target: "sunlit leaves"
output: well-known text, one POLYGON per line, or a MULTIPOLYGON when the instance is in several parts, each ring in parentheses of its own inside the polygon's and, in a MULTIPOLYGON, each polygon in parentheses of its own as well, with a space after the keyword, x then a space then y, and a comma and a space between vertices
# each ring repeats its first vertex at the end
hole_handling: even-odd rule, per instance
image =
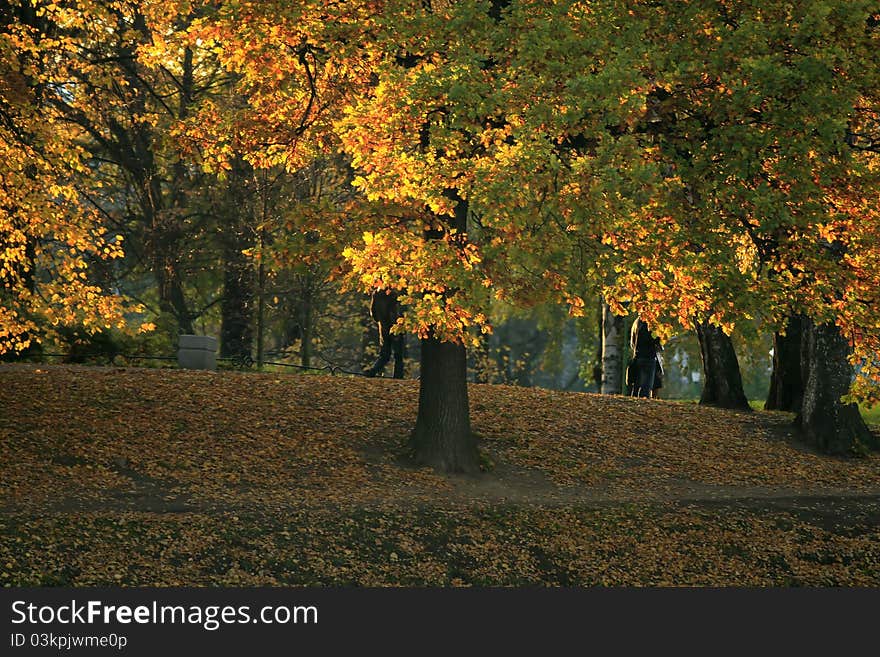
MULTIPOLYGON (((868 28, 873 3, 818 0, 797 4, 690 2, 511 2, 498 14, 485 2, 362 1, 339 3, 309 2, 136 3, 150 29, 127 36, 140 63, 166 75, 171 95, 182 53, 190 53, 206 85, 226 84, 229 96, 210 95, 163 127, 171 149, 211 174, 227 176, 238 157, 258 168, 299 172, 338 154, 354 169, 346 202, 303 207, 291 236, 288 261, 298 254, 297 235, 333 235, 332 249, 308 250, 311 259, 345 253, 345 265, 328 267, 359 288, 395 285, 409 298, 409 312, 400 329, 466 340, 494 300, 525 307, 559 303, 577 317, 584 300, 601 293, 618 311, 635 311, 651 319, 662 334, 704 318, 731 329, 743 317, 760 317, 775 325, 792 311, 836 320, 854 344, 854 358, 868 377, 877 351, 876 275, 878 240, 878 97, 877 32, 868 28), (450 230, 457 202, 468 203, 467 238, 450 230), (428 223, 441 239, 423 239, 428 223), (365 231, 376 237, 373 244, 360 243, 365 231)), ((84 30, 92 34, 111 9, 82 4, 84 30)), ((34 35, 21 31, 9 36, 14 47, 36 52, 34 35)), ((137 120, 156 125, 156 108, 144 106, 137 120)), ((63 52, 76 53, 77 43, 46 41, 63 52)), ((94 100, 83 95, 80 106, 88 112, 94 100)), ((11 98, 27 90, 9 83, 11 98)), ((75 155, 66 164, 83 175, 75 155)), ((134 5, 116 8, 126 20, 134 5)))

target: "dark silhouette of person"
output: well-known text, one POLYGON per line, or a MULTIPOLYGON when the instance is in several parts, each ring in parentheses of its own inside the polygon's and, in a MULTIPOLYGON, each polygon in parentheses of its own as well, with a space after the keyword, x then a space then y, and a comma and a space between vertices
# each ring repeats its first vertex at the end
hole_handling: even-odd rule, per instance
POLYGON ((372 293, 370 308, 370 315, 377 324, 380 353, 374 364, 364 372, 365 376, 374 377, 383 372, 393 353, 394 361, 393 378, 399 379, 404 377, 404 362, 405 334, 391 334, 391 328, 401 316, 401 311, 397 292, 388 290, 377 290, 372 293))
POLYGON ((628 380, 631 396, 648 398, 656 396, 656 390, 662 386, 662 367, 658 353, 663 349, 659 339, 654 337, 651 333, 646 322, 639 317, 631 328, 631 347, 633 358, 628 369, 628 380))

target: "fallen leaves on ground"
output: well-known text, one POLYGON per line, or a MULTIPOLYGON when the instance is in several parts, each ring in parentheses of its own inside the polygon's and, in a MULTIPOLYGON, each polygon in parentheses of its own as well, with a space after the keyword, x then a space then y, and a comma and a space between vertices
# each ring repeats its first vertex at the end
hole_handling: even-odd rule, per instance
POLYGON ((610 508, 485 505, 456 508, 352 507, 291 511, 282 516, 257 512, 160 514, 139 512, 32 515, 7 514, 0 523, 4 538, 0 553, 0 584, 24 586, 72 585, 229 586, 552 586, 596 585, 877 586, 880 567, 880 505, 876 501, 848 500, 830 511, 848 518, 861 516, 864 521, 828 526, 829 503, 708 507, 697 504, 632 505, 610 508))
POLYGON ((416 413, 418 382, 339 377, 110 368, 1 366, 0 381, 0 490, 2 494, 0 578, 1 585, 593 585, 597 584, 876 585, 880 582, 880 460, 822 457, 798 444, 790 428, 791 416, 777 413, 744 414, 677 403, 497 386, 471 386, 472 421, 483 451, 495 468, 479 477, 447 477, 406 463, 404 445, 416 413))

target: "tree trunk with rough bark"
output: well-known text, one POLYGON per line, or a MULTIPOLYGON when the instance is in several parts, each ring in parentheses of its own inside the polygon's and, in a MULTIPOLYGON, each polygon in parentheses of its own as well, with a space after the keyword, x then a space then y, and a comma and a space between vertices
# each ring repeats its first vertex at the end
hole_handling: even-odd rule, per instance
POLYGON ((224 288, 221 306, 221 324, 220 355, 225 358, 250 357, 253 347, 254 270, 249 258, 241 252, 248 246, 241 241, 233 240, 224 246, 224 288))
POLYGON ((177 267, 176 260, 169 250, 162 246, 158 246, 155 242, 161 242, 161 238, 154 241, 153 270, 157 285, 160 309, 175 318, 180 333, 191 334, 195 332, 192 314, 189 309, 179 272, 177 267))
POLYGON ((773 366, 768 397, 764 406, 765 410, 775 410, 799 413, 802 401, 804 386, 801 364, 802 317, 798 316, 789 316, 784 334, 775 331, 773 341, 773 366))
MULTIPOLYGON (((419 405, 416 424, 409 441, 414 458, 419 463, 433 467, 437 471, 475 474, 479 471, 479 456, 474 435, 470 425, 467 380, 467 354, 465 345, 440 341, 432 336, 421 340, 419 405)), ((467 202, 451 191, 457 203, 452 227, 462 236, 466 235, 468 207, 467 202)), ((437 238, 426 232, 426 238, 437 238)))
POLYGON ((880 443, 867 427, 856 403, 843 403, 840 397, 848 393, 853 374, 852 367, 848 361, 849 345, 834 323, 816 324, 809 320, 804 320, 801 362, 805 380, 804 392, 800 412, 796 420, 805 441, 825 453, 837 455, 863 455, 867 450, 880 448, 880 443))
POLYGON ((416 461, 442 472, 475 473, 479 471, 479 458, 475 439, 470 428, 468 394, 466 376, 466 348, 462 345, 426 338, 421 341, 421 369, 418 416, 411 439, 411 443, 416 461))
POLYGON ((623 340, 624 318, 613 314, 608 304, 603 303, 602 332, 602 378, 601 393, 606 394, 621 394, 623 389, 623 340))
POLYGON ((704 375, 704 381, 700 404, 747 411, 751 410, 744 392, 738 362, 731 339, 723 331, 720 327, 704 322, 700 322, 695 325, 699 341, 704 375))

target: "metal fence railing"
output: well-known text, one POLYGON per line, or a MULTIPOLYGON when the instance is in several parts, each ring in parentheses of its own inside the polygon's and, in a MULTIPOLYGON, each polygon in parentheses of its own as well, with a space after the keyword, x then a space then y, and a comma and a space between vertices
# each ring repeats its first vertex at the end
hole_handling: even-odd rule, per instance
MULTIPOLYGON (((308 371, 327 372, 332 375, 343 374, 358 376, 366 376, 363 372, 353 371, 343 366, 325 360, 326 364, 322 366, 307 366, 298 364, 264 360, 261 365, 268 366, 274 366, 308 371)), ((178 356, 160 356, 150 355, 107 354, 99 356, 87 357, 87 360, 106 360, 108 365, 117 365, 117 358, 126 361, 165 361, 177 363, 178 356)), ((228 363, 239 369, 251 369, 260 365, 251 357, 247 356, 223 357, 218 357, 216 361, 228 363)), ((71 358, 73 354, 57 353, 41 353, 42 357, 67 359, 71 358)))

